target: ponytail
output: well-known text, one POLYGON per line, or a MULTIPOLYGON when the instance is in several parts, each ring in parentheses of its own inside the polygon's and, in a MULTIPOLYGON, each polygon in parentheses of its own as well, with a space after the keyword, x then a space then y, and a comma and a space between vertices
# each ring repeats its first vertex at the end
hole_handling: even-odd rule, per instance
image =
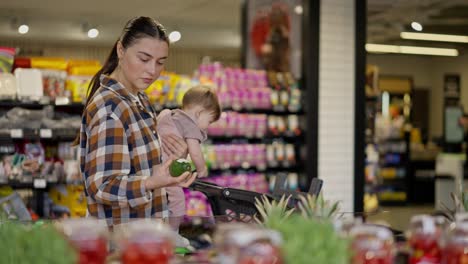
MULTIPOLYGON (((93 76, 88 87, 86 102, 85 101, 82 117, 83 118, 87 107, 93 96, 100 87, 100 76, 103 74, 110 74, 117 68, 118 62, 117 47, 118 41, 116 41, 102 68, 93 76)), ((78 133, 73 142, 72 141, 72 146, 78 146, 80 139, 80 131, 78 133)))
POLYGON ((100 76, 103 74, 111 74, 116 68, 118 64, 117 46, 118 42, 119 41, 116 41, 102 68, 94 75, 88 87, 87 97, 85 106, 87 106, 90 100, 100 86, 100 76))

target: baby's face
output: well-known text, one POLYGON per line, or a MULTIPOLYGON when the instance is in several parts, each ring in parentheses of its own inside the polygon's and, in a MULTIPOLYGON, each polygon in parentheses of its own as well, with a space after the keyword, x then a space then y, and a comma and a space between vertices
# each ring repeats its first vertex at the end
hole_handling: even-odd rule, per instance
POLYGON ((213 112, 212 112, 204 110, 200 112, 200 113, 197 120, 198 126, 200 129, 205 131, 211 123, 213 123, 214 116, 213 112))

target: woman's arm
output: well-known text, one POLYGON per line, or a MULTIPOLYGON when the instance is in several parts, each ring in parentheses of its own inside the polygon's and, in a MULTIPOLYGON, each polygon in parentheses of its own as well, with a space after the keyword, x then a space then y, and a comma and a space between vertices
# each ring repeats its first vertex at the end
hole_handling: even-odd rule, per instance
POLYGON ((90 125, 90 134, 88 138, 88 149, 85 157, 86 161, 84 168, 84 173, 86 180, 86 189, 89 195, 97 201, 103 204, 115 207, 135 207, 146 204, 151 201, 151 194, 147 190, 145 186, 145 180, 151 175, 143 176, 137 176, 133 175, 129 177, 131 166, 126 132, 122 123, 115 114, 109 114, 90 125))

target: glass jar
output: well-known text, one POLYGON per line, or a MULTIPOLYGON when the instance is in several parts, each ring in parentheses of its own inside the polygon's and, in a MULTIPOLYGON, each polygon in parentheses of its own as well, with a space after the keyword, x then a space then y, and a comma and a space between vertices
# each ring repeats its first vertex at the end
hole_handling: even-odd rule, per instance
POLYGON ((228 264, 282 264, 284 263, 280 248, 281 244, 281 237, 279 233, 275 231, 263 228, 242 224, 231 224, 221 225, 218 229, 215 236, 215 243, 219 251, 219 263, 228 264))
POLYGON ((362 225, 355 226, 350 230, 350 235, 352 239, 351 247, 353 251, 352 264, 392 264, 394 259, 394 243, 391 231, 386 227, 364 224, 362 225))
POLYGON ((104 221, 91 218, 83 218, 79 219, 70 219, 64 220, 58 223, 58 227, 65 235, 78 252, 80 264, 94 263, 97 264, 104 264, 108 254, 108 229, 106 224, 104 221))
POLYGON ((418 215, 411 218, 408 236, 408 243, 411 249, 411 253, 409 259, 409 264, 432 264, 440 263, 441 259, 441 249, 439 245, 439 242, 446 223, 444 219, 439 217, 439 218, 432 217, 428 215, 418 215))
POLYGON ((461 264, 468 263, 468 222, 466 221, 455 222, 447 233, 444 239, 442 239, 443 250, 442 253, 442 264, 461 264))
POLYGON ((170 262, 174 254, 174 244, 175 234, 168 225, 156 219, 141 219, 114 227, 114 240, 119 249, 121 258, 122 264, 138 264, 151 263, 166 264, 170 262))

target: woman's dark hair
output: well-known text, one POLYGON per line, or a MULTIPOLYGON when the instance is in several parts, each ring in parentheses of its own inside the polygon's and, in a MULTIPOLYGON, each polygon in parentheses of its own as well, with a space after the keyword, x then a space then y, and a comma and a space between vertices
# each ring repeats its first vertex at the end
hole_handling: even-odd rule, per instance
MULTIPOLYGON (((118 65, 117 45, 119 41, 125 49, 133 45, 138 40, 147 37, 152 37, 164 41, 169 44, 168 36, 164 27, 154 19, 149 17, 139 16, 141 17, 136 17, 128 21, 121 35, 114 45, 110 53, 103 66, 92 78, 88 88, 88 94, 84 109, 85 109, 93 96, 100 86, 100 78, 101 74, 110 74, 115 70, 118 65)), ((72 144, 79 145, 79 134, 72 144)))
POLYGON ((168 36, 164 27, 153 18, 140 16, 141 17, 136 17, 128 21, 120 37, 116 42, 113 47, 101 70, 96 73, 89 84, 88 91, 88 95, 86 104, 88 103, 96 91, 100 86, 100 78, 101 74, 111 74, 116 68, 118 64, 117 45, 120 40, 123 48, 127 48, 134 44, 136 40, 147 37, 152 37, 164 41, 169 44, 168 36))

